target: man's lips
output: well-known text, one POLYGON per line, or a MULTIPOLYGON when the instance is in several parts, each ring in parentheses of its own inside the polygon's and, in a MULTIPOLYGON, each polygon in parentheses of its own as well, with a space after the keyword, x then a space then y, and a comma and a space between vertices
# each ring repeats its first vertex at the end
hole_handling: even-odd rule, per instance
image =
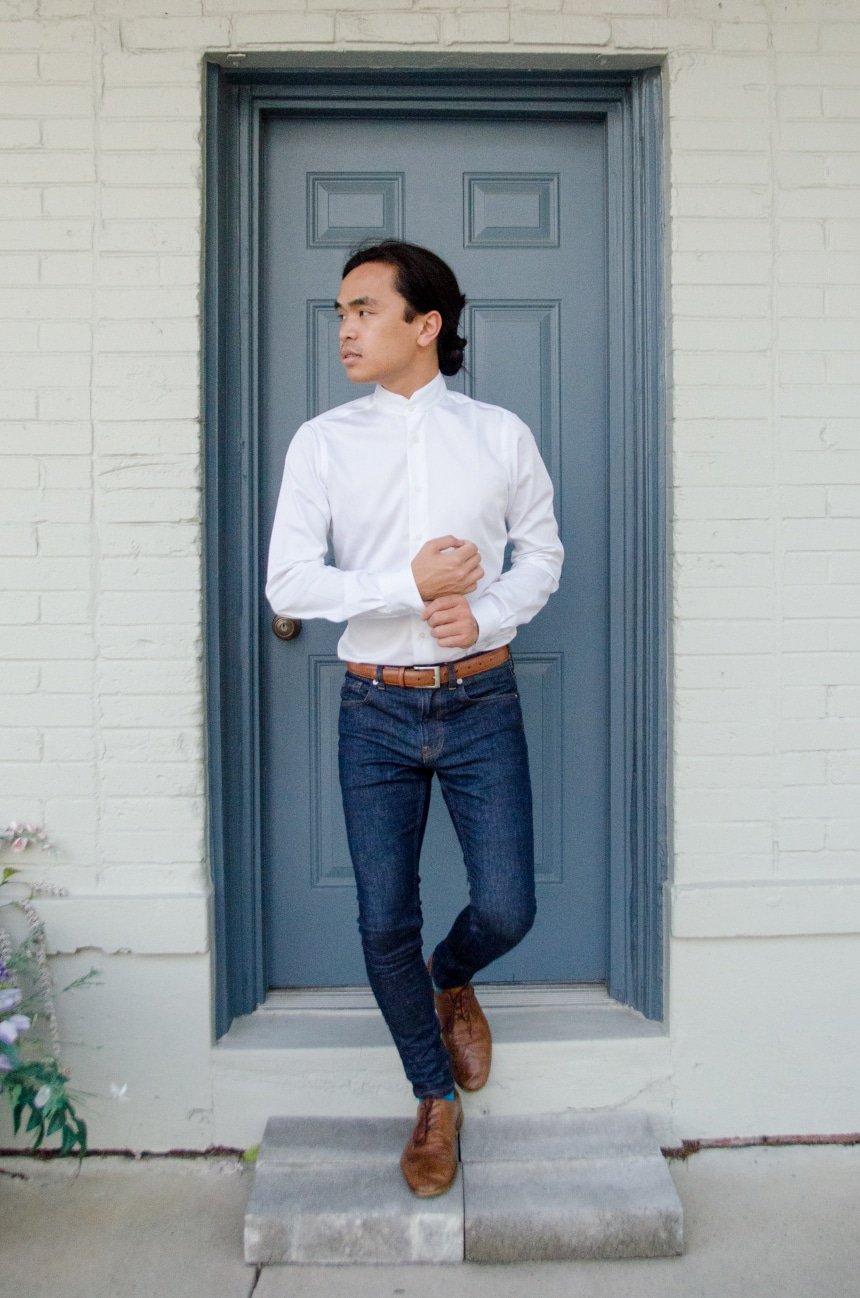
POLYGON ((341 351, 341 360, 345 363, 351 360, 360 359, 361 354, 356 351, 350 350, 341 351))

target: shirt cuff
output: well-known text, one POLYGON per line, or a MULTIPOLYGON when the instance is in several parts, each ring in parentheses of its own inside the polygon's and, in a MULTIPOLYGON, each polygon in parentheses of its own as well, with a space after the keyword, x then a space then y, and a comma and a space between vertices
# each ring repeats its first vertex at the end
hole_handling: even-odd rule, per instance
POLYGON ((503 615, 496 601, 490 596, 485 594, 470 603, 472 614, 478 625, 478 636, 477 645, 481 645, 488 639, 496 635, 502 624, 503 615))
POLYGON ((418 590, 411 567, 391 572, 377 573, 377 579, 380 591, 386 603, 393 612, 399 613, 403 611, 420 612, 424 610, 424 602, 418 590))

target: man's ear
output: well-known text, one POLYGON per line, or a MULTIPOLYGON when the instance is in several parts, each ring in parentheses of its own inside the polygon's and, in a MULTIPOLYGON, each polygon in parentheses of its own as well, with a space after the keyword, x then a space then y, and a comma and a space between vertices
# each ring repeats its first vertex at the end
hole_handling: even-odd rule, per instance
POLYGON ((417 336, 417 342, 419 346, 426 347, 435 342, 441 330, 442 324, 442 318, 440 312, 432 310, 423 317, 421 328, 417 336))

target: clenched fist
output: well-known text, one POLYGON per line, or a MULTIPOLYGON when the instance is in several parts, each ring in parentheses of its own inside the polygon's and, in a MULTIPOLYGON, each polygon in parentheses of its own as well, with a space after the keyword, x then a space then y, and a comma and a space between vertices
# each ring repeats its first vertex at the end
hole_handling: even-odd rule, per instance
POLYGON ((418 590, 426 603, 445 595, 464 595, 475 590, 478 582, 484 574, 481 564, 481 557, 474 543, 449 535, 428 540, 414 557, 411 567, 418 590))
POLYGON ((479 629, 468 602, 462 595, 440 597, 428 603, 422 614, 439 646, 445 648, 469 648, 477 641, 479 629))

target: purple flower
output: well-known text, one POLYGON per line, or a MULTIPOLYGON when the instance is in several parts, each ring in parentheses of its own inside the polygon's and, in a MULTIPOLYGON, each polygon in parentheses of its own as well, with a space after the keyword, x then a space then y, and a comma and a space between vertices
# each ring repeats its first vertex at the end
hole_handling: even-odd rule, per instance
POLYGON ((11 1071, 13 1066, 11 1062, 4 1053, 0 1052, 0 1073, 11 1071))
POLYGON ((0 1023, 0 1041, 10 1044, 14 1043, 20 1033, 27 1030, 31 1025, 31 1021, 28 1016, 20 1014, 15 1014, 8 1019, 0 1023))
POLYGON ((0 988, 0 1013, 13 1009, 22 1000, 22 994, 19 988, 0 988))

